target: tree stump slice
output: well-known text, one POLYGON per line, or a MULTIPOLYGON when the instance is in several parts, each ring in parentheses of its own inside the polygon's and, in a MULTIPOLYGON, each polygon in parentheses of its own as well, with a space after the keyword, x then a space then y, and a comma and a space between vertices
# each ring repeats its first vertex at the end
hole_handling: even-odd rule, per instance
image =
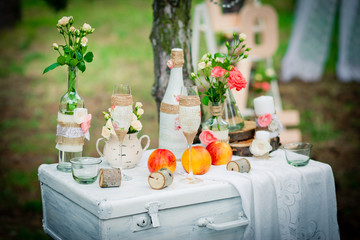
POLYGON ((248 173, 250 171, 251 167, 251 166, 249 162, 246 158, 242 158, 237 160, 231 161, 227 164, 227 167, 226 167, 228 171, 234 171, 242 173, 248 173))
POLYGON ((101 168, 99 172, 99 185, 101 188, 116 187, 120 187, 121 183, 121 172, 120 168, 112 169, 105 169, 101 168))
POLYGON ((244 121, 244 128, 241 130, 234 132, 229 132, 230 141, 228 142, 233 143, 237 142, 254 138, 256 126, 256 123, 253 121, 244 121))
POLYGON ((250 152, 249 148, 253 140, 253 137, 252 139, 244 140, 245 141, 234 142, 229 144, 233 150, 233 154, 235 155, 242 156, 252 156, 251 152, 250 152))
POLYGON ((272 150, 269 152, 272 152, 276 150, 280 147, 281 143, 280 142, 280 138, 278 137, 274 137, 276 138, 271 138, 270 143, 271 147, 272 145, 272 150))
POLYGON ((173 174, 170 170, 166 168, 163 168, 159 170, 150 174, 148 178, 148 182, 151 188, 157 190, 158 190, 162 189, 170 185, 173 181, 173 174))

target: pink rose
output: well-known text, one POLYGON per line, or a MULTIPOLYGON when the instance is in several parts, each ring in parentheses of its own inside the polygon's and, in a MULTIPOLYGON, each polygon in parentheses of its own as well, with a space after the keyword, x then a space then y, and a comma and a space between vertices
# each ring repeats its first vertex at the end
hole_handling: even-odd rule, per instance
POLYGON ((228 84, 230 89, 236 88, 235 89, 238 91, 246 87, 247 82, 239 70, 235 67, 233 67, 233 68, 230 72, 230 74, 228 78, 228 84))
POLYGON ((272 118, 271 114, 264 114, 260 116, 259 116, 257 120, 259 126, 262 127, 266 127, 272 122, 272 118))
POLYGON ((261 86, 261 88, 265 91, 269 91, 270 89, 270 84, 267 82, 263 82, 261 86))
POLYGON ((219 66, 216 66, 216 68, 215 66, 211 72, 211 76, 217 78, 215 77, 220 77, 224 75, 226 72, 227 71, 219 66))
POLYGON ((179 117, 177 117, 174 122, 174 130, 178 130, 179 131, 181 129, 179 117))
POLYGON ((174 63, 171 59, 167 62, 167 66, 171 69, 174 67, 174 63))
POLYGON ((114 110, 115 109, 115 105, 111 105, 111 109, 114 110))
POLYGON ((175 99, 178 103, 179 102, 180 96, 181 95, 177 95, 175 99))
POLYGON ((262 89, 262 83, 260 82, 255 82, 253 85, 254 88, 257 89, 262 89))
POLYGON ((84 133, 87 133, 89 130, 91 122, 92 115, 90 114, 89 113, 86 117, 84 122, 82 123, 81 124, 81 128, 84 133))
POLYGON ((213 131, 209 130, 204 130, 204 132, 203 130, 199 136, 201 143, 207 146, 209 144, 213 142, 218 140, 215 135, 213 131))

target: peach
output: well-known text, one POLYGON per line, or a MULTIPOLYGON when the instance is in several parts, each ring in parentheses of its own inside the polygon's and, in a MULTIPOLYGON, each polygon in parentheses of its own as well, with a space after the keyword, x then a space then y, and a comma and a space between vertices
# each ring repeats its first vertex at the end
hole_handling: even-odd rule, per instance
POLYGON ((210 143, 206 148, 210 154, 211 156, 212 161, 212 165, 224 165, 228 163, 231 159, 233 154, 232 150, 229 144, 222 142, 215 141, 215 142, 210 143))
POLYGON ((168 168, 173 174, 176 168, 176 158, 174 154, 169 150, 165 149, 155 149, 150 155, 148 159, 148 168, 150 172, 151 173, 157 171, 162 168, 168 168))
MULTIPOLYGON (((193 146, 192 149, 192 171, 194 175, 200 175, 204 174, 210 169, 211 163, 211 157, 209 153, 204 146, 193 146)), ((186 172, 189 172, 189 149, 188 149, 184 151, 184 152, 181 159, 182 163, 183 166, 186 172)))

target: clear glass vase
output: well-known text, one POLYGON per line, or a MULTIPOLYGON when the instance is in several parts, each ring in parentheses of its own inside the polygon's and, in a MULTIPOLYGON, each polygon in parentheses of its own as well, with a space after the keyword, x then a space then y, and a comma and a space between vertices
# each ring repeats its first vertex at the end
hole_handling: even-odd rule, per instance
POLYGON ((229 126, 228 122, 225 121, 223 117, 224 108, 224 104, 219 102, 211 102, 210 105, 210 113, 211 115, 209 119, 202 123, 202 129, 205 130, 209 130, 213 131, 215 135, 218 139, 218 141, 227 142, 228 144, 229 140, 229 126))
POLYGON ((235 132, 240 130, 243 129, 244 125, 244 121, 236 102, 231 91, 232 90, 227 89, 226 93, 225 106, 224 110, 225 120, 228 122, 229 126, 229 132, 235 132))
MULTIPOLYGON (((71 119, 70 115, 73 115, 76 108, 84 108, 84 102, 83 100, 76 90, 77 86, 77 67, 68 66, 68 89, 66 93, 62 96, 60 100, 59 107, 58 122, 60 115, 65 119, 71 119)), ((76 148, 69 148, 68 147, 69 151, 61 150, 58 148, 65 149, 61 147, 62 143, 57 143, 57 147, 59 150, 59 162, 57 166, 57 169, 64 172, 71 172, 71 166, 70 159, 77 157, 82 157, 82 146, 80 151, 78 151, 80 147, 76 148), (75 149, 72 152, 71 149, 75 149)))

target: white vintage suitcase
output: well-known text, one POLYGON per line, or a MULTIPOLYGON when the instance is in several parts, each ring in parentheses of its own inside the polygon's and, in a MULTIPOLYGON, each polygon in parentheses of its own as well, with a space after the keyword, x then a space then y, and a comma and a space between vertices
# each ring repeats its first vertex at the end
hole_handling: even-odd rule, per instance
MULTIPOLYGON (((205 180, 202 184, 188 185, 178 182, 183 176, 175 174, 174 182, 167 188, 160 190, 151 189, 147 181, 149 173, 145 163, 151 151, 147 151, 143 156, 142 160, 136 168, 125 170, 127 174, 133 177, 132 181, 122 182, 120 188, 99 188, 98 181, 89 185, 82 185, 74 181, 71 174, 57 171, 56 164, 44 164, 39 167, 39 178, 41 185, 43 209, 43 227, 45 232, 55 239, 151 239, 242 239, 248 221, 244 215, 239 194, 233 186, 227 183, 205 180)), ((179 161, 177 168, 183 168, 179 161)))

